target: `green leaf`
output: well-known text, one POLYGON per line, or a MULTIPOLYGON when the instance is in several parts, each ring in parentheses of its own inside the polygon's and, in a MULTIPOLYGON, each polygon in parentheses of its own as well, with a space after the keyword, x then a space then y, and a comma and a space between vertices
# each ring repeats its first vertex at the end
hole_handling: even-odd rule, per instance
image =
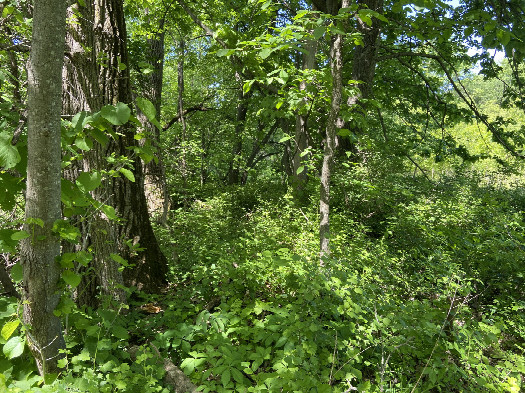
POLYGON ((296 16, 292 19, 297 20, 303 17, 309 13, 311 11, 307 10, 302 10, 298 11, 296 15, 296 16))
POLYGON ((3 327, 1 331, 1 335, 4 340, 8 340, 12 335, 18 327, 20 325, 20 321, 21 320, 17 319, 16 320, 10 321, 6 323, 3 327))
POLYGON ((230 381, 231 377, 231 373, 229 368, 222 373, 221 378, 221 382, 225 388, 230 381))
POLYGON ((44 227, 44 223, 42 219, 38 218, 31 217, 27 218, 25 222, 26 224, 31 225, 31 224, 40 226, 42 228, 44 227))
POLYGON ((54 222, 52 231, 59 235, 61 239, 72 241, 76 241, 80 236, 80 230, 75 226, 65 220, 58 220, 54 222))
POLYGON ((297 169, 296 173, 297 175, 303 172, 305 168, 304 164, 303 166, 301 166, 297 169))
POLYGON ((123 266, 129 266, 128 261, 117 254, 111 253, 110 256, 113 260, 123 266))
POLYGON ((156 109, 152 102, 148 100, 145 98, 140 97, 136 99, 136 103, 138 107, 144 114, 148 120, 160 130, 162 129, 162 127, 159 122, 156 118, 156 109))
POLYGON ((243 374, 238 370, 234 368, 232 368, 231 371, 231 373, 235 381, 239 382, 237 383, 242 383, 244 379, 243 374))
POLYGON ((23 279, 23 268, 21 264, 20 263, 16 263, 11 269, 10 274, 13 281, 17 283, 22 281, 23 279))
POLYGON ((10 359, 18 357, 23 354, 25 343, 25 339, 24 341, 23 337, 18 336, 14 336, 16 337, 12 337, 4 346, 3 349, 3 353, 10 359))
POLYGON ((81 280, 81 276, 77 274, 70 270, 66 270, 62 272, 62 277, 65 282, 73 288, 77 287, 80 284, 81 280))
POLYGON ((115 106, 107 105, 102 108, 100 112, 101 116, 112 124, 115 125, 122 125, 126 123, 129 119, 131 115, 131 109, 125 104, 120 102, 115 106))
POLYGON ((120 168, 119 170, 129 181, 134 182, 135 182, 135 178, 132 172, 128 169, 124 168, 120 168))
POLYGON ((232 55, 235 51, 234 49, 221 49, 216 52, 216 53, 218 57, 223 57, 232 55))
POLYGON ((93 142, 90 138, 86 137, 77 137, 74 143, 80 150, 87 151, 91 150, 93 146, 93 142))
POLYGON ((103 146, 107 145, 110 139, 106 133, 102 131, 97 128, 94 128, 90 129, 90 135, 98 142, 103 146))
POLYGON ((76 181, 78 188, 85 192, 89 192, 94 190, 100 185, 102 180, 102 176, 100 172, 95 171, 91 173, 89 172, 84 172, 79 175, 76 181))
POLYGON ((107 217, 108 219, 113 220, 117 220, 118 218, 118 217, 114 208, 114 207, 107 205, 103 205, 102 204, 101 209, 107 217))
POLYGON ((0 167, 7 169, 14 167, 17 163, 21 161, 21 157, 16 147, 11 144, 12 136, 8 131, 4 131, 0 133, 0 167))
POLYGON ((245 94, 249 92, 254 82, 254 80, 247 80, 243 85, 243 94, 245 94))
POLYGON ((326 32, 326 28, 323 26, 319 26, 314 29, 313 33, 312 33, 315 40, 319 40, 325 33, 326 32))
POLYGON ((117 325, 114 325, 111 329, 111 331, 112 335, 118 338, 123 340, 127 340, 130 337, 127 330, 121 326, 117 325))
POLYGON ((11 236, 11 239, 17 241, 25 239, 29 237, 30 237, 30 235, 27 231, 23 230, 19 230, 21 231, 14 232, 11 236))
POLYGON ((292 137, 292 136, 287 135, 283 137, 279 140, 279 143, 282 143, 287 141, 293 138, 292 137))
POLYGON ((85 127, 89 122, 91 120, 91 116, 89 116, 88 112, 84 111, 78 113, 73 117, 71 121, 71 125, 74 129, 76 133, 80 133, 85 127))
POLYGON ((15 253, 16 251, 16 247, 18 243, 19 242, 10 238, 15 231, 11 229, 0 229, 0 253, 15 253))
POLYGON ((259 57, 260 55, 261 59, 265 59, 273 52, 273 48, 263 48, 259 53, 259 57))

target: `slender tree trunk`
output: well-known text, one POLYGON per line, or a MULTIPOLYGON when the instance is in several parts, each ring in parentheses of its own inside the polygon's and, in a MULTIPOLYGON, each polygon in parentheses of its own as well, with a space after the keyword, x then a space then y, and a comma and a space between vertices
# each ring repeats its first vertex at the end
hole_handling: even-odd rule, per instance
POLYGON ((24 322, 29 328, 27 335, 29 346, 35 358, 40 374, 44 375, 58 371, 57 361, 61 356, 60 352, 65 346, 60 319, 52 314, 60 299, 59 284, 61 269, 56 259, 60 254, 60 240, 52 230, 55 221, 61 219, 61 102, 62 70, 66 24, 66 2, 62 0, 34 0, 32 44, 28 72, 28 158, 25 220, 36 219, 41 220, 42 226, 37 223, 25 223, 25 229, 32 235, 22 242, 21 259, 24 270, 24 280, 23 291, 24 305, 23 316, 24 322))
MULTIPOLYGON (((306 164, 308 157, 304 155, 304 151, 308 148, 309 140, 307 123, 308 119, 308 109, 309 101, 305 98, 303 101, 303 107, 296 116, 295 133, 295 149, 293 157, 293 168, 292 183, 299 199, 302 199, 304 188, 308 179, 306 164)), ((306 44, 307 53, 303 54, 302 65, 303 70, 315 69, 316 65, 315 57, 317 49, 317 42, 314 40, 309 40, 306 44)), ((301 80, 299 88, 302 92, 308 87, 306 81, 301 80)))
MULTIPOLYGON (((342 60, 343 38, 342 34, 334 34, 331 39, 330 48, 330 62, 332 81, 332 87, 331 106, 327 122, 323 156, 323 161, 321 175, 320 208, 320 250, 321 258, 330 255, 330 248, 329 244, 330 236, 330 221, 329 217, 330 207, 330 180, 334 158, 335 142, 337 130, 342 126, 339 116, 342 100, 343 83, 342 82, 342 60)), ((329 2, 330 3, 327 7, 332 15, 336 14, 338 10, 337 1, 329 2)), ((348 7, 348 0, 343 0, 341 7, 344 8, 348 7)))
MULTIPOLYGON (((239 88, 236 121, 234 133, 234 142, 232 150, 232 156, 229 167, 228 176, 228 184, 232 185, 235 184, 239 184, 240 180, 240 162, 243 145, 243 133, 247 116, 248 108, 248 99, 251 95, 251 93, 243 94, 242 83, 239 88)), ((240 75, 236 74, 237 79, 240 81, 240 75)))
MULTIPOLYGON (((143 125, 146 133, 150 139, 153 147, 157 149, 157 161, 153 160, 144 165, 145 194, 150 212, 157 214, 159 223, 166 224, 170 201, 167 188, 165 171, 164 158, 160 146, 160 130, 147 119, 144 115, 139 112, 139 119, 143 125)), ((162 95, 165 43, 164 18, 159 23, 158 31, 154 37, 147 40, 147 57, 146 61, 152 66, 153 71, 143 78, 140 82, 140 89, 143 96, 152 102, 156 110, 157 115, 160 119, 162 95)))
MULTIPOLYGON (((363 100, 371 98, 376 65, 377 43, 379 36, 381 25, 379 19, 373 18, 371 27, 357 16, 357 31, 361 33, 363 45, 357 45, 354 50, 353 56, 352 75, 352 80, 361 81, 356 86, 356 93, 347 97, 347 106, 351 109, 357 105, 364 106, 363 100)), ((370 9, 379 13, 383 13, 383 0, 359 0, 358 3, 361 7, 370 9)), ((352 151, 356 152, 356 146, 346 137, 338 137, 338 147, 341 152, 352 151)), ((352 130, 354 134, 359 135, 363 131, 349 124, 345 124, 345 128, 352 130)))
POLYGON ((182 149, 181 154, 181 172, 183 183, 183 188, 185 194, 186 192, 188 171, 186 154, 187 148, 186 144, 187 140, 187 126, 184 111, 184 92, 185 88, 184 83, 184 67, 185 43, 184 38, 181 38, 179 44, 179 60, 177 65, 178 87, 178 103, 179 119, 181 123, 182 130, 181 137, 181 145, 182 149))

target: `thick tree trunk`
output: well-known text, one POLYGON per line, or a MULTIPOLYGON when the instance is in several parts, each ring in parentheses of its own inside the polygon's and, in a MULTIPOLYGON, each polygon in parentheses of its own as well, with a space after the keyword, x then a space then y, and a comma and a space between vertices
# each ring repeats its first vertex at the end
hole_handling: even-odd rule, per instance
MULTIPOLYGON (((334 158, 335 143, 337 131, 342 125, 339 116, 342 100, 343 83, 342 82, 342 60, 343 38, 342 34, 334 34, 331 39, 330 48, 330 62, 332 81, 332 85, 331 106, 327 122, 323 156, 323 161, 321 175, 320 208, 320 252, 321 258, 330 255, 330 248, 329 244, 330 236, 330 221, 329 217, 330 207, 330 180, 334 158)), ((338 11, 337 2, 327 1, 327 8, 333 16, 338 11)), ((348 7, 348 0, 343 0, 341 7, 344 8, 348 7)), ((324 260, 321 259, 321 265, 324 260)))
MULTIPOLYGON (((119 302, 125 299, 124 292, 118 287, 124 283, 153 291, 164 285, 167 268, 166 260, 159 247, 151 226, 144 189, 144 178, 139 158, 131 154, 127 147, 135 145, 134 128, 122 125, 118 131, 122 134, 116 141, 112 139, 105 145, 95 142, 92 150, 85 152, 81 170, 86 171, 106 169, 108 164, 106 158, 112 155, 129 157, 133 163, 135 183, 123 177, 105 179, 100 187, 91 194, 97 201, 114 207, 122 220, 122 225, 112 222, 98 209, 90 216, 89 223, 83 226, 84 246, 93 253, 94 259, 91 271, 95 275, 88 275, 79 289, 78 303, 98 306, 96 287, 100 287, 101 294, 109 295, 119 302), (111 258, 111 254, 118 254, 136 266, 131 269, 126 269, 123 276, 117 263, 111 258), (140 243, 142 250, 133 250, 125 242, 129 240, 134 244, 140 243)), ((126 30, 124 18, 122 0, 98 0, 93 4, 87 2, 85 7, 77 6, 83 17, 70 27, 68 45, 71 52, 64 70, 64 82, 67 89, 65 110, 69 116, 81 110, 95 111, 106 105, 113 105, 121 102, 131 105, 131 91, 126 43, 126 30), (99 59, 104 56, 104 65, 99 59)))
POLYGON ((34 356, 41 375, 58 372, 57 360, 61 357, 60 350, 65 349, 60 319, 52 314, 60 299, 59 284, 61 269, 56 259, 60 254, 60 240, 52 230, 55 221, 61 219, 61 92, 61 74, 63 59, 66 24, 66 2, 62 0, 36 0, 34 4, 32 45, 28 73, 28 158, 25 220, 36 219, 41 223, 25 223, 25 230, 32 235, 23 241, 21 249, 21 260, 24 271, 23 292, 24 303, 23 318, 25 323, 29 328, 27 335, 29 346, 34 356))

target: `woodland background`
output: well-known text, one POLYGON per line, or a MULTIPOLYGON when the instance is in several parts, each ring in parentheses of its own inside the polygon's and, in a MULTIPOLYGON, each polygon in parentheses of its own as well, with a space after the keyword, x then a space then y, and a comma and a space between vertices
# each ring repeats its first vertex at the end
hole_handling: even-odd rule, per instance
POLYGON ((77 2, 5 0, 0 4, 0 278, 4 293, 0 300, 0 391, 21 392, 521 392, 525 383, 524 213, 525 5, 524 1, 354 0, 228 0, 166 1, 102 0, 77 2))

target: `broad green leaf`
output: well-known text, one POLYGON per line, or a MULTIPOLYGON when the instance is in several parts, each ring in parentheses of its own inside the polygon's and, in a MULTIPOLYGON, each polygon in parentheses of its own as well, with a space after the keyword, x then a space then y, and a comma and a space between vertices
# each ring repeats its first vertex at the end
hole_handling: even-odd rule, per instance
POLYGON ((124 168, 120 168, 119 170, 129 181, 134 182, 135 182, 135 178, 132 172, 128 169, 124 168))
POLYGON ((18 327, 20 325, 20 321, 21 320, 17 319, 16 320, 10 321, 6 323, 3 327, 1 331, 1 335, 4 340, 8 340, 12 335, 18 327))
POLYGON ((11 237, 14 232, 15 234, 15 231, 11 229, 0 229, 0 253, 15 253, 16 251, 16 247, 18 243, 18 241, 12 239, 11 237))
POLYGON ((319 26, 315 28, 312 34, 314 38, 314 39, 318 40, 325 34, 326 30, 327 29, 323 26, 319 26))
POLYGON ((62 277, 65 282, 73 288, 77 287, 80 284, 81 280, 81 276, 70 270, 66 270, 62 272, 62 277))
POLYGON ((14 282, 21 282, 23 279, 23 268, 21 264, 20 263, 16 263, 11 269, 10 274, 14 282))
POLYGON ((111 331, 112 335, 120 339, 126 340, 129 338, 129 334, 127 330, 121 326, 117 325, 113 325, 115 326, 112 326, 111 331))
POLYGON ((42 228, 44 227, 44 223, 42 219, 38 218, 30 217, 25 220, 25 222, 26 224, 31 225, 37 225, 41 227, 42 228))
POLYGON ((305 166, 301 166, 297 169, 296 173, 297 175, 303 172, 305 168, 305 166))
POLYGON ((311 11, 307 10, 302 10, 298 11, 296 15, 296 16, 292 19, 297 20, 303 17, 309 13, 311 11))
POLYGON ((107 145, 110 139, 106 133, 97 128, 94 128, 90 129, 90 136, 91 136, 98 142, 103 146, 107 145))
POLYGON ((30 235, 27 231, 23 230, 21 230, 16 232, 11 235, 11 239, 17 241, 25 239, 29 237, 30 237, 30 235))
POLYGON ((60 265, 64 268, 74 268, 74 264, 73 261, 75 260, 76 254, 74 253, 64 253, 60 256, 59 261, 60 265))
POLYGON ((22 178, 10 173, 4 172, 6 173, 0 173, 0 210, 8 211, 13 210, 15 206, 18 199, 25 185, 22 178))
POLYGON ((14 337, 13 337, 4 345, 3 349, 3 353, 10 359, 18 357, 23 354, 25 343, 24 337, 16 336, 14 337))
POLYGON ((245 94, 249 92, 254 82, 254 80, 247 80, 243 85, 243 94, 245 94))
POLYGON ((231 377, 231 373, 229 368, 228 368, 222 373, 221 378, 221 382, 225 388, 230 381, 231 377))
POLYGON ((232 55, 235 51, 234 49, 219 49, 216 53, 218 57, 223 57, 232 55))
POLYGON ((107 105, 102 108, 100 112, 101 116, 112 124, 115 125, 122 125, 126 123, 129 119, 131 115, 131 109, 125 104, 120 102, 115 106, 107 105))
POLYGON ((244 379, 243 374, 238 370, 234 368, 232 368, 231 371, 231 373, 235 381, 239 382, 237 383, 242 383, 244 379))
POLYGON ((21 157, 18 150, 15 146, 11 145, 12 136, 8 131, 4 131, 0 133, 0 167, 3 167, 5 169, 13 168, 17 163, 21 161, 21 157))
POLYGON ((86 137, 77 137, 75 140, 74 144, 80 149, 84 151, 90 151, 93 146, 93 142, 90 138, 86 137))
POLYGON ((293 138, 292 137, 292 136, 287 135, 283 137, 279 140, 279 143, 282 143, 287 141, 293 138))
POLYGON ((86 251, 80 251, 76 253, 75 260, 80 264, 83 266, 87 266, 92 259, 93 259, 93 255, 90 253, 86 251))
POLYGON ((71 241, 76 241, 80 236, 80 230, 75 226, 65 220, 56 220, 53 225, 53 232, 59 234, 60 238, 71 241))
POLYGON ((118 218, 118 217, 114 208, 114 207, 107 205, 102 205, 101 209, 107 217, 108 219, 113 220, 117 220, 118 218))
POLYGON ((162 127, 156 117, 157 112, 153 103, 145 98, 139 97, 136 99, 136 103, 138 107, 144 114, 148 120, 160 130, 162 129, 162 127))
POLYGON ((88 113, 88 112, 83 111, 78 113, 72 118, 71 123, 72 126, 76 132, 77 133, 81 132, 89 122, 91 118, 88 113))
POLYGON ((259 57, 260 55, 261 59, 265 59, 272 53, 273 49, 274 48, 263 48, 259 53, 259 57))
POLYGON ((96 172, 84 172, 79 175, 76 181, 77 184, 80 189, 85 192, 89 192, 94 190, 100 185, 102 180, 102 176, 100 172, 94 171, 96 172))

